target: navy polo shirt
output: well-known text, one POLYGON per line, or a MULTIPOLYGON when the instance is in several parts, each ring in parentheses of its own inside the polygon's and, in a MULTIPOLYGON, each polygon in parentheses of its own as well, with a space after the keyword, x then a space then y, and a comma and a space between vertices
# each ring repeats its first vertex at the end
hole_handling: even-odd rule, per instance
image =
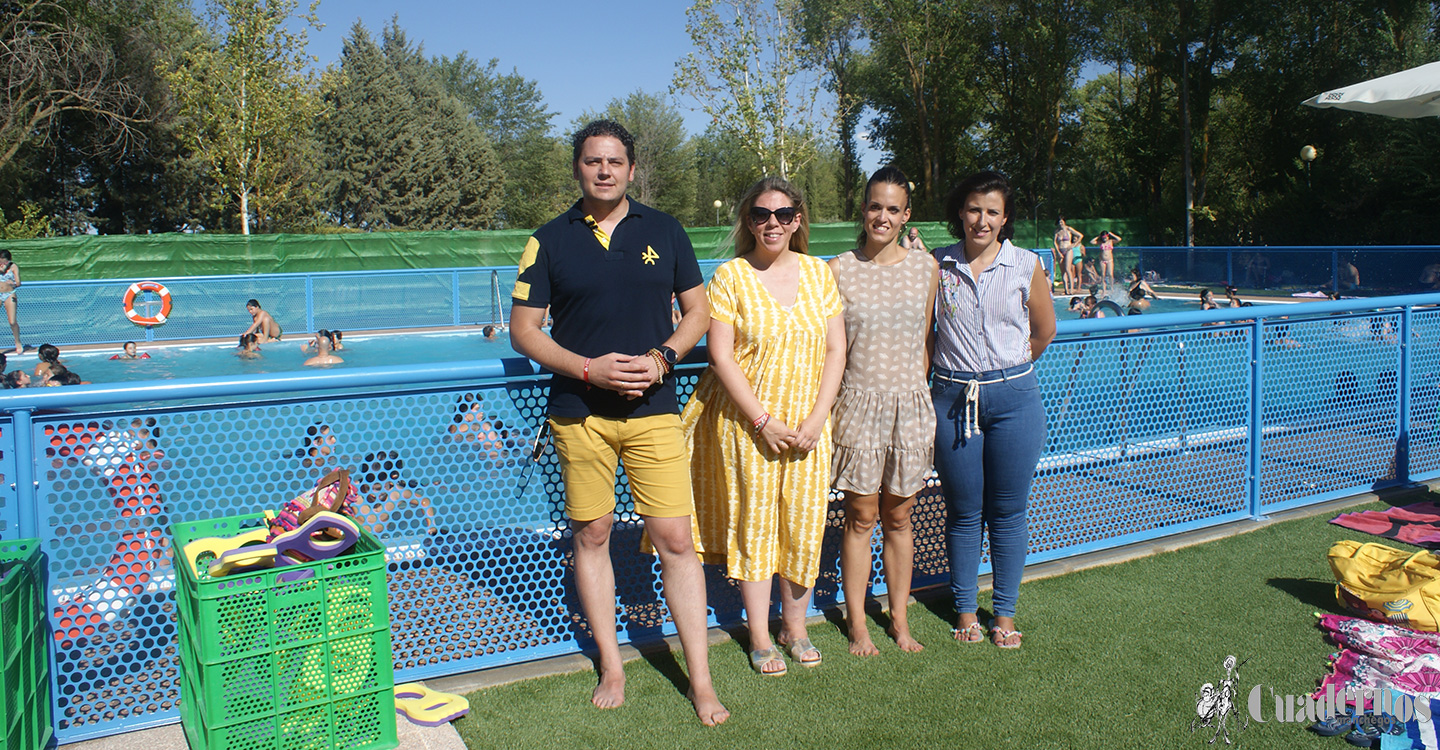
MULTIPOLYGON (((550 305, 553 322, 551 337, 562 347, 581 356, 593 358, 614 352, 639 356, 663 344, 673 333, 671 296, 701 286, 703 278, 690 241, 677 219, 629 198, 629 211, 607 239, 577 201, 570 209, 534 232, 526 244, 512 297, 514 304, 540 308, 550 305)), ((630 401, 614 391, 588 386, 579 380, 556 374, 551 381, 549 414, 556 417, 604 416, 615 419, 679 412, 673 378, 651 387, 644 396, 630 401)))

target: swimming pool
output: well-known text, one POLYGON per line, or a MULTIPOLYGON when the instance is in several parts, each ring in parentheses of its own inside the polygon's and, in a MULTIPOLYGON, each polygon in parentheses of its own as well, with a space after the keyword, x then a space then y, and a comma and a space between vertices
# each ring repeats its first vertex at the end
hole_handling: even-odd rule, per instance
MULTIPOLYGON (((301 344, 309 338, 298 337, 263 345, 260 358, 248 359, 238 357, 233 343, 152 346, 140 348, 151 358, 136 360, 111 360, 118 348, 93 351, 62 351, 61 362, 91 383, 102 383, 305 371, 304 361, 314 354, 301 351, 301 344)), ((345 350, 336 353, 345 361, 333 369, 401 365, 419 362, 443 362, 497 359, 517 356, 505 334, 488 340, 477 330, 425 333, 351 335, 345 337, 345 350)), ((9 359, 10 368, 33 369, 36 359, 34 354, 9 359)))
MULTIPOLYGON (((264 345, 260 357, 251 360, 238 357, 233 343, 142 345, 141 351, 150 354, 149 360, 111 360, 119 348, 85 351, 62 351, 61 362, 88 382, 103 383, 307 371, 303 361, 313 355, 299 349, 310 338, 299 335, 292 339, 264 345)), ((518 357, 505 332, 487 340, 478 329, 396 334, 353 334, 345 338, 346 348, 337 354, 345 361, 335 369, 402 365, 420 362, 450 362, 518 357)), ((1147 315, 1198 310, 1198 301, 1188 298, 1166 298, 1154 300, 1147 315)), ((1079 315, 1068 310, 1069 297, 1059 296, 1054 299, 1058 320, 1077 320, 1079 315)), ((32 370, 36 361, 34 353, 9 359, 10 367, 32 370)))

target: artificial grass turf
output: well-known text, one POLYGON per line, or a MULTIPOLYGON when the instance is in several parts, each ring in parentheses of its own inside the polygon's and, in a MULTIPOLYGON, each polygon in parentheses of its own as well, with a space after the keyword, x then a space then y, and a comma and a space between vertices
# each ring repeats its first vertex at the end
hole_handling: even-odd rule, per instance
MULTIPOLYGON (((872 617, 871 631, 882 654, 865 660, 851 656, 835 616, 809 630, 824 655, 824 665, 808 670, 791 661, 786 677, 764 679, 750 670, 742 641, 711 647, 712 674, 722 700, 734 715, 720 728, 700 726, 687 702, 680 654, 661 653, 627 664, 627 704, 602 712, 587 703, 595 676, 589 672, 530 680, 471 693, 471 713, 456 725, 471 750, 486 748, 872 748, 1178 748, 1206 746, 1214 731, 1189 729, 1200 687, 1223 679, 1222 660, 1231 653, 1242 660, 1236 706, 1243 711, 1252 686, 1261 685, 1264 722, 1230 734, 1231 740, 1246 748, 1348 748, 1341 738, 1321 738, 1305 730, 1304 723, 1276 723, 1272 694, 1304 696, 1313 689, 1334 649, 1315 626, 1314 612, 1338 612, 1325 553, 1336 540, 1385 541, 1327 523, 1334 513, 1275 524, 1256 531, 1168 553, 1023 584, 1018 624, 1027 634, 1020 651, 1003 651, 988 643, 961 645, 950 640, 949 596, 930 597, 909 609, 913 632, 927 648, 917 655, 900 652, 872 617)), ((989 601, 982 592, 982 622, 989 601)), ((1387 507, 1379 503, 1350 510, 1387 507)))

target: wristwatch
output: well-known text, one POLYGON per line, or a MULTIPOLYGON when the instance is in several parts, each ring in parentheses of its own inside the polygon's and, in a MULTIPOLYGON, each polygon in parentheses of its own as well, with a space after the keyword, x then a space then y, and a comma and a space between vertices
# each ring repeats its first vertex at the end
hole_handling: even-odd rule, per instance
POLYGON ((665 361, 667 372, 673 370, 678 361, 678 353, 672 348, 663 345, 657 348, 665 361))

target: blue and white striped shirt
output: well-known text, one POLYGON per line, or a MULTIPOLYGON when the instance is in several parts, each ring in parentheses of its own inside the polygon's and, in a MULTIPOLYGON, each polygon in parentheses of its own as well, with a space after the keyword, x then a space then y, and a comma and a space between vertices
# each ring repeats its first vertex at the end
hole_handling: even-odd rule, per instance
POLYGON ((959 372, 977 373, 1005 369, 1030 362, 1030 331, 1028 305, 1038 256, 1030 251, 1017 248, 1006 239, 993 263, 975 279, 960 243, 936 250, 934 254, 939 263, 940 283, 936 299, 937 337, 933 360, 936 366, 959 372))

